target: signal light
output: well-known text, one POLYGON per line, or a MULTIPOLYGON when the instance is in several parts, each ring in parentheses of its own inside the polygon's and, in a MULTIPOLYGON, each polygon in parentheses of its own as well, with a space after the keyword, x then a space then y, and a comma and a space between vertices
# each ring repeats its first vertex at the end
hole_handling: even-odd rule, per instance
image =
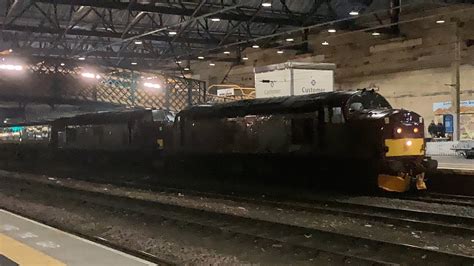
POLYGON ((400 134, 402 133, 402 128, 397 128, 396 131, 399 135, 400 134))

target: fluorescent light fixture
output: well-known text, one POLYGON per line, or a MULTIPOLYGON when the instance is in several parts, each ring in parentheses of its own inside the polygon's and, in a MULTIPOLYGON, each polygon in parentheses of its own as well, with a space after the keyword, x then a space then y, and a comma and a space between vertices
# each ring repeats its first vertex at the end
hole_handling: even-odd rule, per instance
POLYGON ((61 66, 65 66, 65 63, 60 63, 61 66))
POLYGON ((185 71, 189 71, 191 69, 189 67, 185 67, 184 69, 185 71))
POLYGON ((283 54, 285 52, 282 50, 278 50, 277 53, 279 54, 283 54))
POLYGON ((215 66, 215 63, 209 63, 209 66, 215 66))
POLYGON ((262 6, 265 7, 271 7, 272 5, 272 3, 270 2, 266 2, 262 3, 262 6))
POLYGON ((161 87, 161 85, 156 83, 145 82, 144 85, 146 87, 156 89, 160 89, 161 87))
POLYGON ((378 32, 374 32, 373 31, 372 36, 379 36, 382 35, 378 32))
POLYGON ((80 74, 82 75, 81 76, 85 78, 94 79, 94 78, 96 79, 100 79, 100 75, 97 74, 97 75, 93 73, 85 72, 80 74))
POLYGON ((0 70, 4 70, 19 71, 23 70, 23 66, 19 65, 4 64, 0 64, 0 70))
POLYGON ((134 44, 135 43, 137 45, 141 45, 143 42, 140 40, 135 40, 134 44))
POLYGON ((206 59, 202 56, 198 56, 198 59, 201 60, 206 59))
POLYGON ((288 42, 292 42, 295 40, 292 38, 287 38, 286 41, 288 42))
POLYGON ((322 43, 323 46, 327 46, 330 44, 326 41, 325 41, 323 42, 322 43))
POLYGON ((349 15, 354 16, 358 16, 359 14, 359 12, 354 10, 352 11, 351 12, 350 10, 349 15))
POLYGON ((83 61, 87 58, 84 57, 79 57, 78 60, 83 61))
POLYGON ((255 44, 255 45, 252 46, 252 48, 256 49, 260 48, 260 46, 255 44))
POLYGON ((211 21, 215 22, 219 22, 220 20, 220 18, 211 18, 211 21))
POLYGON ((171 31, 170 30, 169 35, 175 35, 178 33, 175 31, 171 31))
POLYGON ((224 51, 224 54, 229 55, 230 53, 230 51, 224 51))
POLYGON ((245 56, 246 57, 242 57, 242 60, 246 61, 246 60, 250 59, 249 58, 245 56))
POLYGON ((436 21, 437 24, 441 24, 445 23, 445 20, 440 19, 436 21))
POLYGON ((327 30, 329 31, 327 32, 331 33, 335 33, 336 31, 337 30, 332 28, 327 30))
POLYGON ((131 65, 137 65, 139 63, 135 62, 131 62, 131 65))
POLYGON ((181 64, 183 62, 181 61, 176 61, 177 64, 181 64))

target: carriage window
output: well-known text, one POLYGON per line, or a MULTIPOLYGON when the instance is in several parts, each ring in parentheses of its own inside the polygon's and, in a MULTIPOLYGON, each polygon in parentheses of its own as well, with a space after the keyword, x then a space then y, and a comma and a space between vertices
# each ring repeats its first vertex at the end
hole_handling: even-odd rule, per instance
POLYGON ((297 118, 291 120, 292 134, 292 143, 295 144, 308 144, 312 143, 313 139, 313 119, 309 118, 297 118))

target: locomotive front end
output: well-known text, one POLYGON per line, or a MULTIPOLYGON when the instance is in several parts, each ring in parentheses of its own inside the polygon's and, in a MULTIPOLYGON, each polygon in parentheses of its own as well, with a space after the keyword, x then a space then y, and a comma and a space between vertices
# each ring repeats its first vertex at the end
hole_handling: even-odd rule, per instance
POLYGON ((378 186, 385 190, 397 192, 404 192, 409 190, 413 187, 419 190, 426 190, 425 177, 426 170, 436 169, 438 163, 425 156, 425 151, 426 145, 424 137, 424 127, 423 118, 416 113, 405 110, 395 110, 389 115, 384 118, 383 140, 384 148, 384 158, 382 168, 378 178, 378 186))

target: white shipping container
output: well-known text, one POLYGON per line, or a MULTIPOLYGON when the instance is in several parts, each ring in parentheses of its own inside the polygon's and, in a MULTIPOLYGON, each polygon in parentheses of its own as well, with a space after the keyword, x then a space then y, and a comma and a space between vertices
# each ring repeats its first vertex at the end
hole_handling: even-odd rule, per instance
POLYGON ((278 64, 255 68, 255 80, 256 98, 262 98, 284 96, 311 94, 321 92, 334 91, 334 74, 335 64, 330 64, 324 63, 320 64, 308 63, 288 62, 283 64, 278 64))

